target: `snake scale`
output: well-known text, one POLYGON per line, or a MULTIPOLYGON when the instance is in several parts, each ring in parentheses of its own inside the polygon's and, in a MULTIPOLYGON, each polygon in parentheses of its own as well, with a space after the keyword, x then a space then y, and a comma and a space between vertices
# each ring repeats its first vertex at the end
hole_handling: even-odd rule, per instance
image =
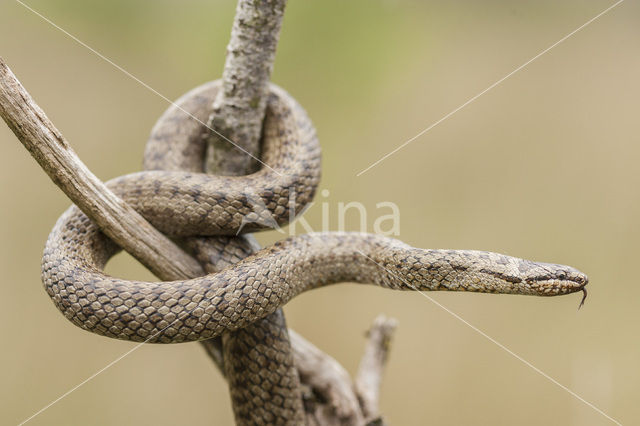
POLYGON ((263 131, 261 160, 267 165, 254 174, 238 177, 203 174, 204 143, 202 122, 208 116, 220 83, 212 81, 185 95, 161 117, 153 130, 145 151, 145 171, 122 176, 107 182, 108 187, 132 206, 157 228, 192 250, 200 261, 212 265, 209 275, 188 280, 168 282, 145 282, 120 279, 104 274, 105 263, 120 250, 77 207, 71 207, 59 218, 46 243, 42 264, 42 277, 45 288, 57 308, 75 325, 101 335, 126 340, 159 343, 175 343, 208 339, 242 328, 275 313, 296 295, 315 288, 342 282, 373 284, 390 289, 428 291, 439 290, 550 296, 584 291, 588 281, 586 275, 569 266, 534 262, 491 252, 415 248, 392 238, 362 233, 326 232, 295 236, 253 253, 249 240, 228 236, 262 230, 287 223, 311 201, 320 178, 320 148, 310 119, 294 99, 282 89, 271 84, 263 131), (196 117, 200 122, 186 115, 184 110, 196 117), (208 239, 210 250, 202 249, 208 239))

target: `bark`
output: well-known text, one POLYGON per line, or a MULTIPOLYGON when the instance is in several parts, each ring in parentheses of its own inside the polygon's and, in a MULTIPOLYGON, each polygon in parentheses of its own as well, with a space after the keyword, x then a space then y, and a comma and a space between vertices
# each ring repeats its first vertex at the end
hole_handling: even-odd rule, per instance
POLYGON ((355 382, 355 388, 358 395, 364 416, 368 423, 373 423, 380 424, 381 420, 379 412, 379 396, 384 368, 387 361, 392 336, 398 323, 394 320, 380 315, 375 320, 368 333, 368 342, 358 370, 355 382))
POLYGON ((230 40, 227 50, 227 56, 223 74, 223 86, 213 106, 213 112, 208 125, 216 131, 211 133, 209 140, 210 147, 208 151, 206 163, 207 169, 214 173, 230 175, 244 175, 255 171, 259 168, 260 140, 262 125, 265 113, 267 87, 273 66, 286 0, 239 0, 230 40))
POLYGON ((175 244, 152 226, 140 215, 112 192, 92 173, 80 159, 63 136, 27 92, 0 57, 0 115, 18 138, 56 185, 113 240, 142 263, 163 280, 174 280, 200 276, 205 273, 200 265, 175 244))

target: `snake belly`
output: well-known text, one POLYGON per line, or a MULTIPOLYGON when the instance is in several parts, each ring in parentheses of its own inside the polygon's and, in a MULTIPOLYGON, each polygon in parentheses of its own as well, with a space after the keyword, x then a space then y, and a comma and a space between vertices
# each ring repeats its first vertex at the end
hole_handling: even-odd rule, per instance
MULTIPOLYGON (((583 290, 588 281, 586 275, 568 266, 535 262, 489 252, 461 250, 438 250, 414 248, 397 240, 372 234, 331 232, 302 235, 283 240, 215 273, 194 279, 168 282, 148 282, 119 279, 103 273, 106 263, 119 249, 97 226, 76 207, 71 207, 59 218, 46 243, 42 265, 42 277, 45 288, 57 308, 74 324, 88 331, 118 339, 159 343, 175 343, 212 338, 244 327, 274 312, 298 294, 311 289, 342 282, 366 283, 392 289, 421 291, 440 290, 549 296, 566 294, 583 290)), ((171 107, 153 130, 145 155, 145 168, 152 169, 159 163, 166 170, 153 170, 123 176, 109 181, 107 185, 165 234, 178 238, 206 235, 231 235, 265 229, 288 222, 311 201, 320 177, 320 150, 313 126, 303 109, 282 89, 271 86, 263 132, 261 160, 266 164, 260 171, 248 176, 213 176, 202 173, 204 148, 202 138, 203 126, 217 83, 210 83, 187 94, 177 105, 199 118, 180 117, 171 107)))

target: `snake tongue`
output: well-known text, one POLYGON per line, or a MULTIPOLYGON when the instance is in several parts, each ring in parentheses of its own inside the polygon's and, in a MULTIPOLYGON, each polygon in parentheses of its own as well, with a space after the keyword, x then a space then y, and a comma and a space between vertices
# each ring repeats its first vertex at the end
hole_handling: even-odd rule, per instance
POLYGON ((578 310, 583 306, 587 297, 587 292, 586 288, 582 288, 583 296, 578 308, 578 310))

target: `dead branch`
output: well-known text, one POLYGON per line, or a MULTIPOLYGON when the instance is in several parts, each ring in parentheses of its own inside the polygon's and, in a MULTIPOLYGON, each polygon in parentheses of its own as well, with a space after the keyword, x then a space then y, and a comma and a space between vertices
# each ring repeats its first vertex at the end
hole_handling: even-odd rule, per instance
POLYGON ((355 387, 366 421, 371 422, 380 417, 379 408, 379 396, 382 376, 390 348, 390 344, 392 336, 397 326, 397 321, 380 315, 375 320, 367 334, 368 340, 366 348, 359 367, 355 382, 355 387))
POLYGON ((234 21, 222 78, 223 82, 222 89, 214 103, 209 125, 218 132, 212 132, 209 139, 210 147, 207 152, 207 169, 213 173, 231 175, 243 175, 257 170, 259 165, 257 161, 260 151, 260 140, 262 125, 265 113, 267 87, 273 66, 286 0, 255 1, 251 0, 239 0, 234 21))
POLYGON ((198 263, 170 240, 148 223, 144 218, 118 197, 85 166, 66 140, 31 97, 0 57, 0 113, 7 124, 18 138, 56 185, 113 240, 151 270, 155 275, 165 280, 175 280, 204 275, 204 271, 198 263))

